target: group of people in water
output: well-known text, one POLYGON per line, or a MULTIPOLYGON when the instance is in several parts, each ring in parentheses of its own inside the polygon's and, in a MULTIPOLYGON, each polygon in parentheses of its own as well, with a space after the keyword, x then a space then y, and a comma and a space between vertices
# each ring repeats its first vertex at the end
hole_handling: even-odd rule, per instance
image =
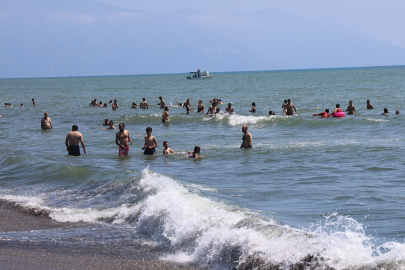
MULTIPOLYGON (((68 153, 72 156, 80 156, 79 144, 81 144, 84 152, 86 155, 86 150, 82 134, 78 130, 78 125, 72 125, 72 131, 68 133, 65 141, 68 153)), ((116 133, 116 143, 119 148, 119 157, 128 155, 129 151, 129 145, 133 143, 128 130, 125 130, 125 123, 119 123, 119 132, 116 133)), ((142 148, 144 155, 155 155, 158 144, 157 140, 152 134, 152 128, 148 127, 146 130, 145 142, 142 148)), ((328 108, 324 112, 312 114, 315 116, 331 117, 337 114, 346 112, 350 115, 354 115, 357 110, 350 99, 347 109, 343 111, 340 107, 340 104, 336 104, 336 107, 331 114, 328 108)), ((247 149, 252 148, 252 135, 248 132, 248 128, 245 124, 242 128, 243 137, 240 148, 247 149)), ((286 99, 281 107, 283 111, 283 115, 288 116, 294 115, 294 110, 297 115, 297 109, 290 99, 286 99)), ((208 109, 206 115, 213 116, 221 112, 217 105, 224 103, 219 99, 214 99, 209 101, 211 105, 208 109)), ((159 97, 159 101, 158 105, 160 109, 164 109, 162 116, 162 123, 169 121, 169 109, 162 97, 159 97)), ((41 129, 53 129, 52 121, 47 111, 41 121, 41 129)), ((188 152, 187 158, 203 158, 200 154, 201 150, 199 146, 195 146, 193 151, 188 152)), ((190 98, 183 103, 181 103, 176 99, 178 106, 185 107, 188 114, 194 110, 191 106, 190 98)), ((166 155, 175 154, 175 152, 169 148, 169 143, 166 141, 162 142, 164 147, 163 154, 166 155)), ((90 105, 94 107, 108 107, 107 103, 97 102, 97 98, 91 101, 90 105)), ((109 126, 105 129, 116 129, 112 120, 105 119, 103 126, 109 126)), ((200 99, 198 102, 197 113, 205 113, 205 107, 200 99)), ((140 105, 140 109, 148 109, 149 105, 144 97, 140 105)), ((231 114, 235 112, 230 102, 224 112, 231 114)), ((119 107, 116 99, 108 103, 112 105, 113 110, 117 110, 119 107)), ((367 102, 367 109, 374 109, 374 107, 368 99, 367 102)), ((252 103, 251 113, 256 113, 256 104, 252 103)), ((137 104, 133 101, 131 109, 138 109, 137 104)), ((384 107, 384 112, 380 115, 388 115, 388 109, 384 107)), ((274 111, 269 111, 269 116, 275 115, 274 111)), ((36 101, 32 99, 33 105, 36 106, 36 101)), ((12 103, 6 103, 5 106, 10 106, 12 103)), ((396 113, 398 116, 399 112, 397 109, 396 113)))

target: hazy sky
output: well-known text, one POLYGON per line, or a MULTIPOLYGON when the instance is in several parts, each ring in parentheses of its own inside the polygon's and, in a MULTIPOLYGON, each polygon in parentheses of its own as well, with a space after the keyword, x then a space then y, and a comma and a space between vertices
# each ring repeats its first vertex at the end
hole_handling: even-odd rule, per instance
POLYGON ((373 38, 389 42, 405 48, 405 35, 403 34, 405 27, 405 17, 403 13, 405 9, 405 1, 401 0, 292 0, 252 0, 248 1, 244 0, 206 0, 202 1, 180 0, 173 1, 161 0, 98 0, 109 3, 128 8, 144 10, 154 12, 165 12, 180 9, 190 8, 207 13, 224 13, 233 12, 248 13, 269 8, 276 8, 304 18, 323 18, 342 23, 361 33, 373 38))

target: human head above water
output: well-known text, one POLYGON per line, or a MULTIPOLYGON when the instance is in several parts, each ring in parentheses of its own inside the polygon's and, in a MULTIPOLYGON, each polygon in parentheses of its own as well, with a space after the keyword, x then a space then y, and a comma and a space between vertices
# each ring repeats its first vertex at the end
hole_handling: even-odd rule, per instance
POLYGON ((124 131, 125 125, 124 123, 120 123, 119 125, 119 129, 121 132, 124 131))
POLYGON ((167 147, 169 145, 167 141, 164 141, 163 144, 164 147, 167 147))
POLYGON ((252 106, 254 106, 255 108, 256 105, 254 101, 252 104, 252 106))
POLYGON ((325 112, 328 113, 329 113, 329 109, 325 109, 325 112))
POLYGON ((199 146, 195 146, 194 148, 194 152, 193 150, 194 154, 196 154, 200 153, 200 147, 199 146))
POLYGON ((72 131, 78 131, 78 126, 77 125, 73 125, 72 127, 72 131))
POLYGON ((340 108, 340 104, 336 104, 336 108, 340 108))
POLYGON ((400 115, 398 114, 400 113, 398 109, 396 112, 396 115, 400 115))
POLYGON ((388 113, 388 109, 386 108, 384 108, 384 113, 388 113))
POLYGON ((169 111, 169 107, 167 105, 165 108, 165 111, 169 111))
POLYGON ((147 127, 146 130, 146 132, 147 134, 152 133, 152 128, 151 127, 147 127))

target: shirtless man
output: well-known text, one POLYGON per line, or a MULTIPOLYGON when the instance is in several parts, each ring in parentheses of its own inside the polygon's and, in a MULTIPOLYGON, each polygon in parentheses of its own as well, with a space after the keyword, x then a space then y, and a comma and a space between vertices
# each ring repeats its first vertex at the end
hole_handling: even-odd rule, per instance
POLYGON ((293 110, 294 109, 297 115, 297 111, 294 104, 290 102, 292 101, 289 98, 287 101, 287 104, 285 108, 286 110, 286 114, 287 116, 291 116, 294 115, 293 110))
POLYGON ((147 127, 146 130, 147 135, 144 137, 145 141, 144 147, 141 149, 144 150, 144 155, 155 155, 155 149, 158 145, 156 138, 153 136, 152 135, 152 129, 151 127, 147 127))
POLYGON ((370 103, 370 100, 367 100, 367 109, 374 109, 373 105, 370 103))
POLYGON ((347 108, 346 113, 347 111, 349 115, 354 115, 356 111, 355 108, 355 106, 353 106, 352 101, 351 99, 349 102, 349 106, 347 108))
POLYGON ((53 125, 52 124, 51 119, 48 115, 48 112, 46 112, 45 111, 44 116, 41 120, 41 129, 53 129, 53 125))
POLYGON ((148 109, 148 103, 144 97, 143 100, 140 104, 140 109, 148 109))
POLYGON ((212 103, 212 107, 211 105, 208 110, 206 115, 210 114, 211 116, 215 115, 216 111, 217 103, 212 103))
POLYGON ((120 157, 128 155, 129 151, 129 146, 128 141, 132 146, 132 141, 130 138, 130 136, 129 131, 125 130, 124 131, 125 125, 124 123, 120 123, 119 125, 119 129, 120 131, 116 133, 116 143, 119 147, 119 155, 120 157))
POLYGON ((131 109, 137 109, 138 107, 138 105, 134 102, 133 101, 131 109))
POLYGON ((159 97, 160 101, 160 105, 159 103, 160 106, 160 109, 164 109, 166 106, 165 102, 161 96, 159 97))
POLYGON ((233 107, 232 106, 231 102, 230 104, 229 102, 228 107, 224 108, 226 109, 224 110, 230 114, 234 113, 235 112, 233 107))
POLYGON ((34 107, 36 104, 35 100, 34 99, 33 97, 32 102, 34 107))
POLYGON ((242 131, 244 134, 242 138, 243 141, 240 147, 240 148, 244 149, 248 149, 252 148, 252 135, 248 132, 248 128, 245 124, 243 127, 242 125, 242 131))
POLYGON ((117 100, 114 100, 114 103, 112 105, 112 110, 117 110, 119 107, 117 103, 117 100))
POLYGON ((189 99, 187 99, 187 101, 183 104, 184 105, 182 106, 186 108, 187 114, 189 114, 191 110, 192 111, 194 110, 192 109, 191 108, 191 103, 189 99))
POLYGON ((164 123, 168 121, 169 119, 168 120, 169 112, 168 114, 169 108, 170 107, 165 107, 165 110, 163 114, 162 115, 162 123, 164 123))
POLYGON ((81 144, 84 152, 86 155, 85 145, 84 143, 82 134, 79 132, 78 131, 78 127, 77 125, 73 125, 72 128, 72 132, 69 132, 66 138, 66 139, 65 143, 67 148, 68 154, 70 156, 80 156, 80 154, 79 141, 81 144))

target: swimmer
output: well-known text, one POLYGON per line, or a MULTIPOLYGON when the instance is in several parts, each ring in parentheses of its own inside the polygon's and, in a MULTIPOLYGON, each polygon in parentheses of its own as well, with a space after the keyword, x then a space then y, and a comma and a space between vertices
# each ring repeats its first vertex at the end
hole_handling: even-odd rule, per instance
POLYGON ((218 99, 218 102, 216 103, 221 104, 225 104, 220 100, 222 99, 218 99))
POLYGON ((102 101, 100 101, 99 106, 99 107, 103 107, 103 105, 102 101))
POLYGON ((348 106, 346 111, 344 112, 348 112, 349 115, 354 115, 356 111, 355 108, 355 106, 353 106, 352 101, 351 99, 349 102, 349 106, 348 106))
POLYGON ((114 129, 116 129, 113 124, 113 123, 112 119, 111 122, 110 120, 108 124, 109 126, 109 127, 105 129, 100 128, 103 130, 114 129))
POLYGON ((230 114, 234 113, 235 112, 233 107, 232 106, 231 102, 230 104, 229 102, 228 107, 224 108, 226 109, 224 110, 230 114))
POLYGON ((53 129, 53 124, 52 126, 51 118, 47 115, 49 115, 47 111, 46 113, 45 111, 44 116, 41 120, 41 129, 53 129))
POLYGON ((84 145, 83 136, 79 131, 78 133, 78 128, 77 124, 72 126, 72 131, 68 133, 65 142, 69 156, 80 156, 80 154, 79 141, 81 144, 84 152, 86 155, 85 143, 84 145))
POLYGON ((314 113, 313 116, 321 116, 323 118, 331 117, 331 115, 329 113, 329 109, 325 109, 325 112, 321 113, 314 113))
POLYGON ((219 106, 218 108, 217 106, 215 113, 216 114, 223 114, 220 110, 219 106))
POLYGON ((133 101, 131 109, 137 109, 138 107, 138 105, 134 102, 133 101))
POLYGON ((217 103, 212 103, 212 106, 210 106, 207 112, 206 117, 209 113, 211 116, 215 115, 216 111, 217 103))
POLYGON ((275 113, 274 112, 270 110, 269 112, 269 116, 275 115, 275 113))
POLYGON ((104 108, 108 107, 107 103, 104 103, 104 107, 103 105, 104 108))
POLYGON ((251 110, 249 110, 249 112, 256 113, 256 106, 254 102, 253 101, 251 110))
POLYGON ((284 100, 284 102, 281 108, 283 109, 283 116, 287 115, 286 114, 287 108, 287 100, 284 100))
POLYGON ((203 156, 199 156, 200 152, 201 151, 199 146, 195 146, 194 149, 194 151, 190 152, 188 152, 187 157, 188 158, 203 158, 203 156))
POLYGON ((36 104, 36 100, 35 102, 34 98, 32 98, 32 102, 34 107, 36 104))
POLYGON ((148 103, 144 97, 143 100, 140 104, 140 109, 148 109, 148 103))
POLYGON ((384 112, 380 115, 388 115, 388 109, 386 108, 384 108, 384 112))
POLYGON ((163 145, 165 148, 163 151, 163 155, 170 155, 171 153, 175 153, 174 151, 169 148, 169 144, 166 140, 164 143, 163 141, 163 145))
POLYGON ((370 103, 370 100, 367 100, 367 109, 374 109, 373 105, 370 103))
POLYGON ((112 105, 112 110, 117 110, 119 107, 117 103, 117 100, 114 100, 114 103, 112 105))
POLYGON ((160 105, 160 109, 164 109, 166 106, 166 104, 162 97, 162 96, 159 97, 160 103, 157 105, 160 105))
POLYGON ((169 107, 166 106, 165 109, 164 113, 162 115, 162 123, 164 123, 168 121, 169 119, 168 120, 169 114, 169 107))
POLYGON ((398 114, 400 113, 398 109, 396 112, 396 115, 400 115, 398 114))
POLYGON ((98 106, 97 99, 94 99, 93 104, 93 106, 98 106))
POLYGON ((111 100, 110 99, 109 104, 112 104, 114 102, 111 100))
POLYGON ((144 155, 155 155, 155 149, 158 145, 156 138, 153 136, 152 135, 152 129, 151 127, 147 127, 146 130, 147 135, 144 137, 145 141, 144 147, 141 149, 144 150, 144 155))
POLYGON ((108 119, 105 119, 105 123, 104 121, 103 126, 109 126, 109 124, 108 119))
POLYGON ((187 114, 191 113, 189 112, 194 110, 192 109, 191 108, 191 104, 189 99, 187 99, 187 100, 184 104, 183 106, 186 107, 187 113, 187 114))
POLYGON ((296 114, 297 114, 297 110, 294 104, 290 102, 292 101, 289 99, 287 99, 287 105, 285 106, 286 114, 287 116, 291 116, 294 115, 293 110, 294 109, 296 114))
POLYGON ((332 114, 339 112, 343 112, 342 111, 340 107, 340 104, 336 104, 336 107, 333 113, 332 114))
POLYGON ((242 138, 242 142, 243 141, 240 147, 240 148, 244 149, 248 149, 252 148, 252 135, 248 132, 248 128, 245 124, 243 127, 242 125, 242 131, 244 134, 242 138))
POLYGON ((197 110, 198 113, 203 112, 205 111, 205 107, 202 103, 202 100, 199 100, 198 103, 199 103, 198 108, 198 112, 197 110))
POLYGON ((25 107, 22 102, 20 106, 21 107, 25 107))
POLYGON ((130 136, 129 131, 125 130, 125 125, 124 123, 120 123, 119 125, 119 129, 120 131, 116 133, 116 143, 119 147, 119 155, 120 157, 125 156, 129 154, 129 146, 128 141, 132 146, 132 141, 130 138, 130 136))

